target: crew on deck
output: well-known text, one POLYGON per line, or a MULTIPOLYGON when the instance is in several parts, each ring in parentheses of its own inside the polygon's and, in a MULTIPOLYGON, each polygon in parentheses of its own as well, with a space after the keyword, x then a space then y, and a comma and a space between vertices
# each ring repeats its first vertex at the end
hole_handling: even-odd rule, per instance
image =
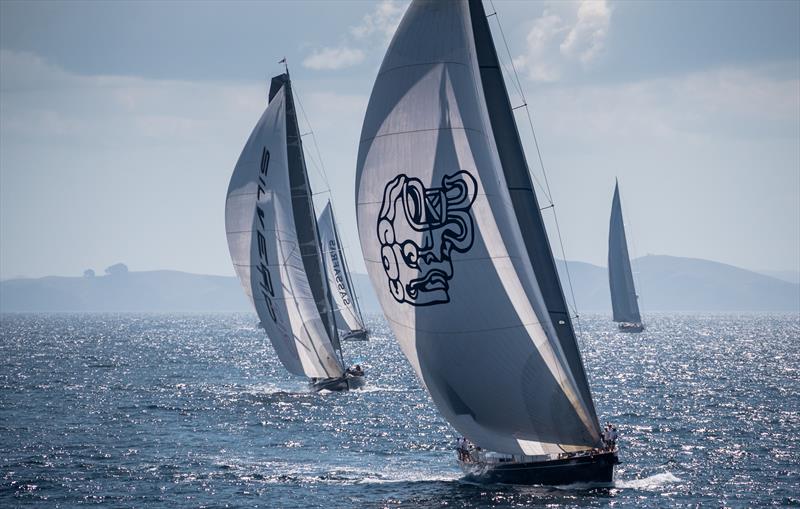
POLYGON ((477 449, 477 446, 473 445, 467 438, 461 437, 457 439, 457 450, 459 461, 466 462, 472 461, 472 457, 471 455, 472 451, 477 449))
POLYGON ((616 446, 616 442, 619 436, 619 433, 614 425, 613 427, 611 423, 607 423, 602 435, 604 445, 606 450, 614 450, 616 446))
POLYGON ((347 368, 346 372, 351 375, 354 376, 363 376, 364 374, 363 368, 359 365, 361 364, 356 364, 356 365, 349 368, 347 368))

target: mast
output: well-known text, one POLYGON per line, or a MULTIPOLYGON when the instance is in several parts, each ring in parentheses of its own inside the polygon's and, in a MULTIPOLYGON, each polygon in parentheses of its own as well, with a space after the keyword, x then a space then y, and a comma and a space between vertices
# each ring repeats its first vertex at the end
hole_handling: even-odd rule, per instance
POLYGON ((595 420, 596 414, 590 389, 577 343, 572 322, 541 213, 514 115, 485 11, 481 0, 469 0, 469 8, 481 81, 490 121, 507 186, 530 260, 535 272, 549 315, 580 389, 584 400, 595 420))
POLYGON ((343 270, 347 284, 351 292, 353 299, 355 309, 362 328, 365 327, 363 316, 360 307, 358 295, 350 275, 350 272, 345 255, 343 246, 338 233, 338 229, 333 208, 331 203, 331 218, 332 227, 337 245, 337 254, 342 262, 343 270))
POLYGON ((369 275, 384 313, 401 348, 441 413, 460 433, 485 449, 512 454, 549 455, 590 449, 601 444, 600 431, 545 232, 482 6, 464 1, 439 2, 412 1, 385 55, 372 91, 361 134, 356 173, 356 203, 360 243, 369 275))
POLYGON ((319 289, 314 288, 314 278, 322 280, 314 218, 309 226, 308 217, 314 213, 304 165, 288 77, 284 74, 273 79, 270 84, 269 103, 245 144, 231 177, 225 207, 225 222, 228 245, 234 267, 245 291, 253 304, 263 327, 281 362, 291 373, 314 378, 329 378, 342 376, 344 369, 331 341, 330 327, 319 304, 319 289), (313 261, 316 252, 318 272, 314 272, 313 261))
POLYGON ((273 78, 270 93, 270 99, 274 96, 273 91, 283 86, 286 94, 286 138, 293 211, 303 263, 315 302, 334 349, 341 350, 338 339, 324 264, 322 261, 313 200, 294 103, 290 77, 287 72, 273 78))
POLYGON ((627 245, 626 235, 622 212, 618 181, 616 181, 612 203, 609 230, 608 265, 609 285, 611 296, 613 315, 613 321, 627 323, 641 323, 641 319, 630 260, 627 245))

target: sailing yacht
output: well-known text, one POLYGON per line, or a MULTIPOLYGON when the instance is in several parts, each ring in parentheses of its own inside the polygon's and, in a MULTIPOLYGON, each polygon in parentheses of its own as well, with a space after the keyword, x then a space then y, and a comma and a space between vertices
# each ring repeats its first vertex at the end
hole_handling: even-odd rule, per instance
POLYGON ((327 270, 329 287, 333 297, 334 309, 337 325, 343 334, 339 339, 354 341, 367 341, 369 332, 366 328, 356 292, 347 263, 344 250, 338 232, 331 203, 329 199, 318 220, 318 226, 323 255, 327 270))
POLYGON ((610 220, 608 255, 608 272, 613 314, 613 321, 618 323, 618 327, 621 332, 638 333, 645 329, 641 319, 628 250, 620 199, 618 180, 615 184, 610 220))
POLYGON ((466 454, 459 454, 459 463, 470 480, 530 484, 563 484, 611 480, 618 451, 604 442, 567 307, 485 13, 481 0, 434 2, 414 0, 408 8, 390 44, 373 87, 363 125, 357 162, 356 199, 359 236, 368 271, 384 313, 402 350, 442 415, 472 444, 466 454))
POLYGON ((284 367, 291 373, 308 377, 314 390, 342 391, 363 385, 362 369, 346 369, 337 331, 336 320, 320 245, 313 202, 298 125, 288 68, 286 72, 273 78, 270 85, 268 105, 246 143, 231 177, 225 207, 226 234, 233 265, 243 287, 254 306, 264 329, 284 367))

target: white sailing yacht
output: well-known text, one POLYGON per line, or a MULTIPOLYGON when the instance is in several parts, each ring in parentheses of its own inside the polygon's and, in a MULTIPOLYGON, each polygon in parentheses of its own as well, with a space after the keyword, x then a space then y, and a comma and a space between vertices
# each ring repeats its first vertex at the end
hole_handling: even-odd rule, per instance
POLYGON ((337 326, 343 334, 340 340, 365 341, 369 338, 360 307, 358 299, 338 232, 330 199, 318 219, 318 226, 321 244, 328 277, 328 282, 332 295, 337 326))
POLYGON ((289 76, 288 68, 286 73, 272 78, 268 105, 246 143, 231 177, 226 200, 225 217, 228 246, 236 272, 281 362, 290 373, 309 377, 313 389, 344 390, 363 384, 363 372, 345 368, 317 230, 316 219, 289 76))
POLYGON ((480 481, 534 484, 565 484, 582 481, 611 481, 617 452, 603 443, 597 416, 567 307, 485 13, 481 0, 434 1, 412 1, 392 40, 374 84, 362 130, 357 164, 356 193, 359 236, 369 274, 387 319, 403 351, 442 415, 474 445, 458 458, 468 477, 480 481))
POLYGON ((618 327, 621 332, 639 333, 645 329, 641 319, 628 250, 624 223, 622 214, 618 182, 616 181, 612 204, 609 231, 608 264, 609 285, 611 296, 613 315, 613 321, 618 323, 618 327))

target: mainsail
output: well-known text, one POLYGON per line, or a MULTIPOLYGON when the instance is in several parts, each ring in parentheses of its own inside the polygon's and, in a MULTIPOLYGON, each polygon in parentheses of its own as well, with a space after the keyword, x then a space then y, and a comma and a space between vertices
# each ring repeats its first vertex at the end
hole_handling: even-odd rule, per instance
POLYGON ((329 284, 332 294, 337 327, 348 332, 364 330, 364 323, 350 275, 334 218, 331 202, 329 200, 318 220, 319 233, 329 284))
POLYGON ((363 125, 357 164, 356 188, 359 235, 369 274, 386 316, 404 352, 443 415, 462 434, 483 448, 507 453, 537 455, 589 449, 600 444, 600 429, 576 341, 483 7, 480 1, 416 2, 410 5, 387 51, 374 86, 363 125))
POLYGON ((232 175, 227 194, 225 219, 228 244, 235 270, 260 319, 261 323, 284 366, 290 373, 316 378, 340 377, 345 371, 336 351, 339 343, 320 249, 313 206, 288 74, 283 74, 272 79, 268 105, 245 145, 232 175))
POLYGON ((613 313, 614 322, 632 323, 636 324, 641 323, 641 319, 629 256, 619 193, 618 181, 615 188, 612 204, 609 232, 608 265, 609 282, 613 313))

